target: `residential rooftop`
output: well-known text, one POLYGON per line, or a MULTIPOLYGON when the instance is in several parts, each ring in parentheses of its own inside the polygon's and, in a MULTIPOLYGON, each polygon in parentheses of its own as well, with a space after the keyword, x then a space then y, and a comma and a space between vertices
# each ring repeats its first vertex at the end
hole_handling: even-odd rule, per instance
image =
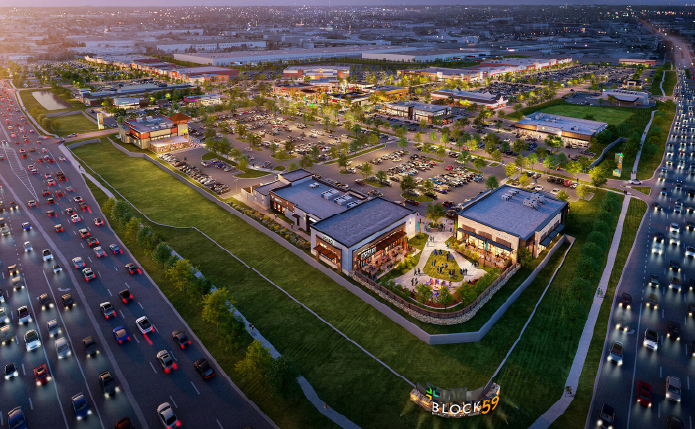
POLYGON ((524 241, 530 238, 536 231, 541 229, 569 203, 564 202, 543 194, 543 203, 539 203, 536 208, 524 205, 524 200, 528 198, 534 198, 539 194, 522 189, 506 185, 504 185, 491 192, 487 191, 466 205, 460 213, 462 217, 467 218, 501 231, 517 236, 524 241), (509 193, 509 191, 517 191, 516 195, 507 200, 502 199, 502 196, 509 193))

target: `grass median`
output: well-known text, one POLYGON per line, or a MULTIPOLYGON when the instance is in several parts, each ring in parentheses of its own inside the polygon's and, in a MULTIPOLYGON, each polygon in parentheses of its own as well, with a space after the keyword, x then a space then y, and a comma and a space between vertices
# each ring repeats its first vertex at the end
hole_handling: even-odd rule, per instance
MULTIPOLYGON (((146 160, 129 158, 109 144, 101 143, 81 146, 74 153, 153 220, 175 226, 195 226, 257 270, 397 372, 413 382, 430 382, 443 387, 469 386, 472 390, 485 384, 514 342, 562 257, 564 247, 552 257, 550 263, 481 342, 432 347, 419 340, 362 300, 238 217, 229 213, 146 160)), ((237 307, 281 353, 294 359, 300 371, 329 405, 362 427, 419 428, 459 427, 461 422, 436 418, 422 411, 408 400, 409 385, 272 285, 194 231, 156 227, 177 252, 189 259, 218 287, 228 286, 237 303, 237 307)), ((500 378, 507 395, 495 414, 467 420, 469 427, 488 427, 500 424, 509 415, 514 414, 515 427, 530 423, 557 399, 554 390, 561 389, 572 359, 570 352, 557 354, 557 350, 570 350, 578 340, 579 333, 570 334, 560 317, 558 303, 564 294, 561 282, 557 287, 551 287, 542 304, 542 325, 526 331, 513 356, 513 364, 508 363, 500 378), (528 397, 529 380, 538 380, 544 387, 540 394, 528 397), (515 411, 518 404, 523 404, 521 413, 515 411)), ((598 191, 592 202, 574 202, 566 232, 581 237, 588 232, 606 191, 598 191)), ((318 427, 296 421, 282 427, 318 427)), ((563 267, 557 277, 568 276, 572 267, 563 267)), ((567 259, 576 259, 579 248, 573 248, 567 259)), ((261 408, 275 419, 274 413, 261 403, 261 408)))
POLYGON ((618 284, 643 217, 647 210, 647 203, 633 197, 629 204, 623 227, 623 231, 614 266, 611 273, 604 301, 600 310, 587 356, 580 376, 578 388, 572 402, 563 415, 558 418, 549 429, 584 429, 593 395, 593 390, 600 360, 604 359, 603 350, 613 298, 618 284))

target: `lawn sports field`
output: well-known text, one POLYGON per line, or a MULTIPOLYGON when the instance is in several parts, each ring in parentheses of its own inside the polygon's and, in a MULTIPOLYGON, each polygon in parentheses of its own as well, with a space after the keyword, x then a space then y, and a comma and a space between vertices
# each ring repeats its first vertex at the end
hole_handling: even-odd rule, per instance
MULTIPOLYGON (((503 397, 494 413, 464 420, 447 420, 430 416, 408 400, 411 384, 387 369, 364 351, 371 353, 401 376, 412 382, 431 382, 442 387, 467 387, 475 389, 487 383, 515 341, 568 248, 566 244, 558 250, 532 284, 480 342, 442 346, 429 346, 404 330, 389 319, 267 236, 236 216, 230 214, 147 160, 130 158, 108 143, 79 146, 74 151, 84 163, 155 221, 174 226, 195 226, 247 263, 363 348, 359 348, 253 271, 248 269, 194 231, 154 226, 179 254, 193 262, 217 287, 229 287, 241 313, 283 354, 291 357, 323 401, 361 427, 416 428, 450 428, 527 427, 561 396, 581 331, 569 328, 561 317, 561 308, 580 248, 592 226, 606 192, 598 190, 592 200, 573 203, 566 232, 578 238, 525 332, 495 381, 502 386, 503 397), (531 385, 535 394, 528 395, 531 385)), ((261 387, 244 389, 281 427, 331 427, 330 422, 315 418, 309 423, 288 401, 268 397, 261 387)), ((230 371, 230 375, 242 388, 254 384, 230 371)), ((181 313, 187 318, 199 318, 199 311, 181 313)), ((163 288, 170 300, 179 305, 178 299, 163 288)))
POLYGON ((543 108, 537 111, 546 113, 583 119, 585 116, 589 115, 593 116, 596 121, 605 122, 611 125, 616 125, 622 122, 632 115, 632 112, 626 110, 614 109, 610 107, 574 105, 556 105, 543 108))

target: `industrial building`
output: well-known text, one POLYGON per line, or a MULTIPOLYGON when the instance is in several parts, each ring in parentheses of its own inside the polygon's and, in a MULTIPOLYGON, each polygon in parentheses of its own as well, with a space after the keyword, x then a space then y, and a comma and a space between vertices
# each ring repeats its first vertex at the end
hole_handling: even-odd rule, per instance
POLYGON ((82 90, 79 94, 79 98, 86 106, 94 106, 101 105, 104 99, 109 98, 116 98, 120 96, 131 96, 163 91, 169 91, 179 89, 191 89, 195 87, 189 84, 158 84, 146 83, 142 84, 127 85, 122 87, 116 87, 110 90, 93 92, 90 90, 82 90))
POLYGON ((210 41, 197 43, 193 42, 181 43, 176 43, 156 44, 156 50, 169 53, 175 52, 198 51, 218 51, 233 48, 256 48, 265 49, 268 43, 264 40, 224 40, 213 42, 210 41))
POLYGON ((222 100, 220 94, 214 93, 209 93, 211 94, 206 94, 190 96, 185 96, 184 99, 185 103, 194 104, 198 106, 210 106, 222 104, 222 100))
POLYGON ((453 79, 459 79, 466 82, 474 82, 482 79, 482 74, 480 71, 473 68, 453 68, 431 67, 413 70, 399 70, 398 74, 407 76, 409 75, 422 76, 426 76, 433 80, 440 80, 438 81, 453 79))
POLYGON ((454 89, 442 88, 431 93, 431 97, 434 99, 452 99, 461 102, 466 101, 472 104, 476 104, 491 109, 505 107, 509 99, 500 94, 493 94, 489 92, 482 93, 478 92, 465 91, 458 89, 454 89))
POLYGON ((506 185, 497 188, 483 193, 466 204, 458 214, 453 238, 464 248, 475 252, 483 256, 493 265, 504 266, 508 259, 516 263, 518 249, 527 248, 536 258, 564 228, 569 208, 569 203, 545 195, 506 185))
POLYGON ((367 59, 405 62, 419 62, 446 61, 460 61, 468 59, 480 58, 491 55, 489 50, 475 49, 444 49, 418 50, 404 49, 401 46, 399 51, 365 52, 361 57, 367 59))
POLYGON ((576 144, 583 147, 587 147, 591 138, 600 132, 607 128, 608 124, 604 122, 575 118, 539 112, 536 112, 525 117, 514 124, 520 134, 528 135, 542 140, 548 135, 557 135, 564 141, 571 144, 576 144))

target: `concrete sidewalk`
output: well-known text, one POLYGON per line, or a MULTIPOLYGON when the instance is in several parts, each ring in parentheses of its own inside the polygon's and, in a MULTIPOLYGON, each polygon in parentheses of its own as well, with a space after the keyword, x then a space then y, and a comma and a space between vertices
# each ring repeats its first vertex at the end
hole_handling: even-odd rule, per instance
MULTIPOLYGON (((577 392, 579 380, 593 335, 594 329, 603 301, 603 295, 599 296, 595 293, 593 302, 579 342, 577 351, 568 376, 564 386, 571 386, 573 392, 577 392)), ((618 222, 608 255, 607 262, 598 286, 598 289, 605 292, 613 269, 619 246, 625 218, 631 197, 628 195, 624 200, 618 222)), ((537 419, 530 427, 530 429, 546 429, 561 415, 565 412, 573 400, 574 396, 566 396, 564 391, 562 397, 550 407, 550 409, 537 419)))

